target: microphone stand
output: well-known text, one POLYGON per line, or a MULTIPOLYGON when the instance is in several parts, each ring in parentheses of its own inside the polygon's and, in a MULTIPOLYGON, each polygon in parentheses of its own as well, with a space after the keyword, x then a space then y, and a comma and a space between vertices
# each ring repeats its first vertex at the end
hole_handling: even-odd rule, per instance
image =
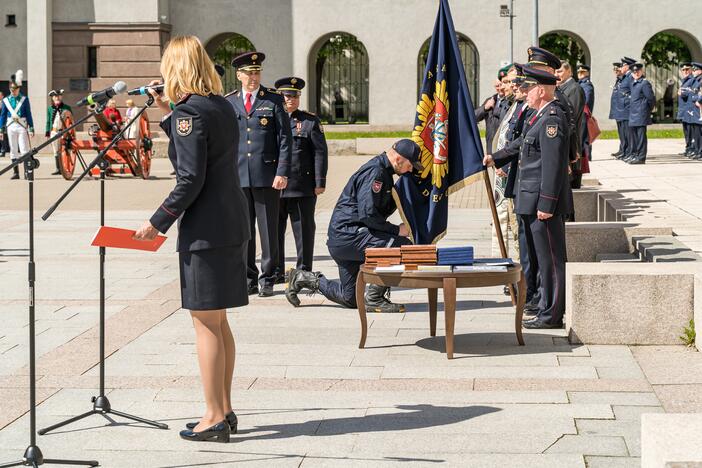
MULTIPOLYGON (((118 411, 113 409, 110 402, 105 394, 105 257, 106 251, 105 247, 99 247, 100 279, 100 294, 99 304, 100 309, 99 326, 99 395, 92 397, 93 408, 86 412, 38 431, 38 435, 43 435, 51 431, 95 414, 105 415, 112 414, 131 420, 163 429, 169 429, 166 424, 146 419, 118 411)), ((131 125, 138 120, 141 115, 154 101, 153 97, 149 96, 148 100, 135 116, 111 141, 105 148, 100 151, 94 160, 90 162, 84 171, 46 212, 41 218, 46 221, 64 200, 90 171, 97 165, 100 170, 100 226, 104 226, 105 218, 105 175, 108 165, 104 157, 109 150, 120 140, 131 125)))
POLYGON ((0 175, 16 167, 20 164, 24 164, 25 176, 28 183, 28 202, 29 244, 28 280, 29 288, 29 383, 30 399, 29 403, 30 423, 30 443, 24 453, 22 460, 1 464, 0 468, 5 468, 17 466, 31 466, 36 467, 46 464, 98 466, 98 462, 94 460, 87 461, 54 459, 45 459, 40 449, 36 444, 36 367, 35 304, 35 273, 34 250, 34 170, 40 166, 35 157, 39 151, 61 137, 66 133, 79 125, 95 114, 102 111, 102 106, 98 105, 83 118, 79 120, 69 127, 60 131, 43 143, 29 151, 0 171, 0 175))

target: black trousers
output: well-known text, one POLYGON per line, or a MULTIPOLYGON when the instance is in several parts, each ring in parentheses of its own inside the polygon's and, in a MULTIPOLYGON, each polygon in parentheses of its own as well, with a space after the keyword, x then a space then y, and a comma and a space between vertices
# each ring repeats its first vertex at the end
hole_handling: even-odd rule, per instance
POLYGON ((394 235, 385 232, 373 231, 361 227, 351 242, 340 245, 332 245, 328 247, 330 255, 337 264, 339 273, 339 280, 329 280, 324 275, 320 276, 319 290, 322 295, 334 302, 348 308, 356 308, 355 286, 359 270, 365 259, 365 249, 369 247, 396 247, 412 243, 408 238, 394 235))
POLYGON ((296 246, 297 258, 296 268, 308 271, 312 271, 313 258, 314 252, 314 242, 316 226, 314 217, 317 198, 315 195, 306 197, 281 198, 280 203, 278 227, 278 266, 281 274, 285 267, 285 254, 284 249, 288 217, 290 219, 296 246))
POLYGON ((682 126, 685 142, 685 152, 687 152, 691 150, 690 133, 689 124, 684 122, 682 122, 682 126))
POLYGON ((619 152, 624 156, 629 154, 629 148, 628 141, 629 143, 628 121, 623 120, 621 121, 617 120, 617 128, 619 140, 620 141, 619 152))
POLYGON ((691 151, 696 154, 702 154, 702 122, 699 124, 693 123, 689 125, 689 129, 691 141, 691 151))
POLYGON ((250 285, 258 283, 272 285, 275 281, 275 275, 278 258, 278 223, 280 191, 275 189, 266 187, 258 188, 248 188, 242 188, 248 200, 251 238, 248 243, 247 262, 247 278, 250 285), (259 271, 256 265, 256 223, 258 225, 262 250, 261 261, 261 273, 259 278, 259 271))
POLYGON ((556 215, 544 221, 539 220, 536 215, 519 215, 523 220, 525 228, 525 236, 529 249, 531 249, 537 260, 540 280, 539 289, 540 297, 538 319, 550 324, 558 324, 562 323, 565 307, 565 260, 566 256, 565 227, 562 216, 556 215))
POLYGON ((646 126, 637 126, 635 127, 629 127, 631 138, 630 145, 632 158, 645 161, 647 154, 647 139, 646 126))
POLYGON ((525 277, 527 286, 526 297, 526 303, 533 303, 538 304, 540 300, 538 289, 539 285, 538 272, 539 272, 536 254, 533 248, 533 240, 530 244, 526 239, 525 224, 523 217, 519 215, 518 220, 518 234, 520 261, 525 277))

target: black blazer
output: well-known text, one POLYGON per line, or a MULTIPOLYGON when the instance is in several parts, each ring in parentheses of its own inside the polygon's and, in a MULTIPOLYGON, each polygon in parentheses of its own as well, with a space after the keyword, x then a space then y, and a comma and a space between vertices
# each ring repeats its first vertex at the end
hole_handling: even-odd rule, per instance
POLYGON ((251 112, 247 113, 245 109, 242 96, 240 91, 236 91, 226 96, 235 113, 234 123, 236 122, 240 137, 238 148, 238 165, 239 175, 242 187, 262 187, 271 188, 275 177, 280 176, 289 177, 291 168, 291 138, 289 118, 284 108, 283 97, 272 90, 261 86, 252 107, 251 112))
POLYGON ((298 109, 290 115, 290 123, 293 145, 290 175, 286 189, 282 191, 281 198, 303 197, 314 196, 314 188, 325 188, 328 162, 328 152, 327 145, 320 120, 316 115, 298 109))
POLYGON ((221 96, 213 95, 209 96, 191 95, 177 103, 172 113, 161 123, 161 127, 170 138, 168 155, 176 171, 176 186, 151 218, 151 224, 164 234, 178 218, 179 230, 177 250, 181 252, 202 250, 241 244, 250 238, 247 201, 240 186, 236 165, 238 130, 230 124, 235 118, 231 105, 221 96))
POLYGON ((566 117, 556 102, 552 101, 540 112, 533 124, 524 133, 519 158, 515 206, 514 213, 524 215, 537 215, 537 210, 555 215, 572 214, 573 204, 572 193, 568 179, 569 130, 566 117))

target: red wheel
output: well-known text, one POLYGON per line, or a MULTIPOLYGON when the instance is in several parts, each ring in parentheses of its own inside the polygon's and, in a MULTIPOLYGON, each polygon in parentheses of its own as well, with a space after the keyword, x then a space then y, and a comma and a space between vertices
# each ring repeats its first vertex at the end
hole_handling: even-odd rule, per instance
MULTIPOLYGON (((74 145, 75 137, 75 133, 72 129, 59 140, 59 169, 62 175, 65 180, 72 180, 76 164, 77 154, 77 150, 74 145)), ((64 111, 62 117, 64 128, 70 127, 74 123, 73 121, 72 114, 68 111, 64 111)))
POLYGON ((139 139, 137 143, 137 154, 140 174, 143 179, 148 179, 150 174, 152 151, 151 131, 150 131, 148 119, 145 113, 141 115, 139 123, 139 139))

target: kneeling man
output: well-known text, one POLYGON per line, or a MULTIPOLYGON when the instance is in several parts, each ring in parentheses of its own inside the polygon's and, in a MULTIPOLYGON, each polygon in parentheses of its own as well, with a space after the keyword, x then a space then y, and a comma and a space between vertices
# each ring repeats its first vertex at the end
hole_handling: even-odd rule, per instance
MULTIPOLYGON (((397 208, 392 196, 393 174, 400 175, 410 172, 413 167, 421 171, 423 167, 419 161, 420 150, 416 143, 409 139, 404 139, 393 144, 392 148, 368 161, 350 178, 337 202, 329 224, 327 246, 331 256, 338 266, 340 280, 330 280, 320 273, 294 269, 290 271, 286 296, 289 302, 297 308, 300 304, 298 293, 303 289, 319 292, 332 301, 348 308, 356 308, 355 285, 359 270, 364 261, 364 250, 369 247, 396 247, 411 243, 408 238, 409 230, 404 224, 394 225, 386 220, 397 208)), ((389 292, 389 287, 370 284, 364 298, 368 312, 404 312, 404 306, 390 302, 386 296, 389 292)))

